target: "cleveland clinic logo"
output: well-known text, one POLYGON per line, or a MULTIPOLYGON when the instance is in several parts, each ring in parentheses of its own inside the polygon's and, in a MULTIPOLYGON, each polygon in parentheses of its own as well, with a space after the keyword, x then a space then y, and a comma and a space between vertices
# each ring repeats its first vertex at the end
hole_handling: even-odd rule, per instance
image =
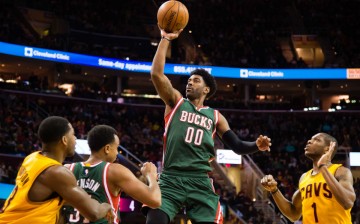
POLYGON ((24 55, 28 57, 32 57, 33 55, 33 48, 25 47, 24 51, 24 55))
POLYGON ((243 78, 248 78, 248 70, 246 69, 240 69, 240 77, 243 78))

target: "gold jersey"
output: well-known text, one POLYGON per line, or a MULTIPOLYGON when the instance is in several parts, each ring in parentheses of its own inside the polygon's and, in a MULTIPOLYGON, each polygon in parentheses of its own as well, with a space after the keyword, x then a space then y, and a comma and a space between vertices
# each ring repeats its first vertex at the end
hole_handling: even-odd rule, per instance
MULTIPOLYGON (((304 177, 299 184, 299 189, 301 193, 302 202, 302 206, 303 224, 311 224, 315 223, 322 224, 351 224, 351 217, 350 213, 351 209, 345 210, 338 202, 329 187, 321 173, 317 173, 316 175, 312 175, 312 169, 306 173, 304 177)), ((328 169, 331 174, 334 175, 337 169, 343 165, 339 164, 332 164, 328 169)))
POLYGON ((18 172, 16 179, 16 184, 14 189, 6 201, 3 208, 0 211, 0 224, 20 224, 27 223, 46 224, 57 223, 58 215, 60 209, 63 204, 63 200, 58 196, 42 202, 32 202, 28 197, 28 193, 34 182, 38 176, 40 174, 46 169, 51 166, 57 165, 61 166, 62 164, 57 161, 42 155, 38 152, 34 152, 25 158, 18 172))

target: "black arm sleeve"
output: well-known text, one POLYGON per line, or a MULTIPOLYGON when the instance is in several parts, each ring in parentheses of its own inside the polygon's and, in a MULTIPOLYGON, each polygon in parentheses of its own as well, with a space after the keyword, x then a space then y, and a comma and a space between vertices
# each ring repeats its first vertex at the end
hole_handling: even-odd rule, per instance
POLYGON ((253 142, 244 141, 240 140, 237 136, 232 130, 228 130, 223 134, 222 139, 225 144, 236 153, 240 155, 248 154, 253 153, 259 151, 255 141, 253 142))

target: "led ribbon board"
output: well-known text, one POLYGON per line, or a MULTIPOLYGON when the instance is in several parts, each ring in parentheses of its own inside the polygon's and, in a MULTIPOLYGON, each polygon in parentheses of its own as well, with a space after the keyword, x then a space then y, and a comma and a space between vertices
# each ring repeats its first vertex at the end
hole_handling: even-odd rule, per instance
MULTIPOLYGON (((215 77, 226 78, 254 79, 269 80, 297 80, 320 79, 360 79, 360 69, 348 69, 344 68, 336 69, 266 69, 240 68, 225 67, 211 66, 204 66, 181 64, 165 64, 165 74, 182 75, 187 75, 192 71, 198 68, 202 68, 206 70, 215 77)), ((121 60, 113 58, 109 58, 79 54, 61 51, 33 47, 0 42, 0 53, 10 55, 27 58, 74 64, 98 67, 133 72, 149 73, 151 68, 151 62, 121 60)))

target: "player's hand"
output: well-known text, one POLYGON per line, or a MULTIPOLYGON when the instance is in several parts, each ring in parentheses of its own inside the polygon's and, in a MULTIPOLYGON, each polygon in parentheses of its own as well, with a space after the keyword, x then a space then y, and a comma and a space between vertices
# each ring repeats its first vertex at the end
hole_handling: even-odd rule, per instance
POLYGON ((320 166, 322 164, 329 164, 331 161, 331 157, 333 153, 334 149, 335 151, 336 142, 332 142, 334 141, 330 142, 329 150, 323 154, 321 158, 319 160, 317 164, 317 166, 320 166))
POLYGON ((259 150, 262 151, 270 151, 270 147, 272 144, 271 145, 271 140, 270 138, 266 136, 261 135, 257 138, 256 143, 256 144, 259 150))
POLYGON ((277 184, 278 184, 275 180, 272 175, 266 175, 261 179, 261 183, 262 185, 267 191, 272 192, 276 190, 277 188, 277 184))
POLYGON ((157 168, 153 163, 149 162, 145 162, 142 167, 141 169, 141 173, 146 177, 149 176, 149 177, 157 179, 157 168))
POLYGON ((106 218, 108 222, 108 224, 113 224, 115 223, 114 220, 116 216, 116 214, 114 210, 115 209, 110 209, 107 214, 106 217, 106 218))
POLYGON ((171 41, 172 40, 178 38, 178 37, 183 30, 183 29, 176 31, 175 31, 172 33, 167 33, 164 29, 160 28, 160 25, 159 28, 161 32, 161 37, 165 37, 164 38, 171 41))

